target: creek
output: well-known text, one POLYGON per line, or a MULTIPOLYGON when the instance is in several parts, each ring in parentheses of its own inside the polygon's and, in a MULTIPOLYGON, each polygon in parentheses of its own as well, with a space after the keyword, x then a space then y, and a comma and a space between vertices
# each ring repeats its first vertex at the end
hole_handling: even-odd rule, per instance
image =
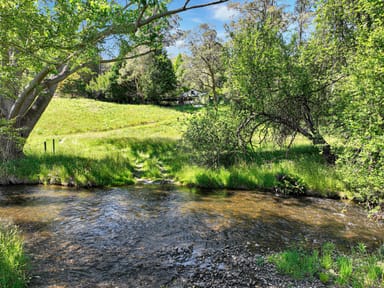
POLYGON ((278 284, 268 284, 261 273, 269 274, 259 269, 255 263, 259 256, 283 249, 292 244, 318 246, 325 241, 333 241, 338 247, 347 249, 359 242, 363 242, 369 247, 376 247, 384 243, 384 225, 370 221, 362 209, 348 202, 307 197, 303 198, 286 198, 262 192, 228 191, 205 192, 172 186, 142 186, 96 189, 91 191, 49 186, 20 186, 0 187, 0 217, 20 226, 32 264, 30 287, 209 287, 221 287, 224 280, 227 287, 286 287, 283 277, 278 284))

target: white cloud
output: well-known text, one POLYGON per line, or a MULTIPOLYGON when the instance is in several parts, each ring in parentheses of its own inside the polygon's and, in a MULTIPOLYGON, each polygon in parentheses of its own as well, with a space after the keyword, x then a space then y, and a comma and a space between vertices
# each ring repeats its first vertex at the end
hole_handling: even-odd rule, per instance
POLYGON ((184 46, 185 46, 185 40, 181 39, 178 40, 177 39, 174 46, 178 48, 180 48, 184 46))
POLYGON ((167 47, 166 46, 167 53, 168 55, 171 59, 175 57, 180 53, 185 53, 186 50, 185 45, 185 40, 181 39, 175 41, 174 45, 167 47))
POLYGON ((199 18, 196 17, 191 19, 192 21, 192 22, 201 24, 202 23, 204 22, 199 18))
POLYGON ((237 11, 231 8, 230 8, 226 5, 221 5, 219 6, 214 6, 212 7, 213 13, 213 18, 217 20, 225 22, 226 21, 228 21, 234 18, 238 13, 237 11))

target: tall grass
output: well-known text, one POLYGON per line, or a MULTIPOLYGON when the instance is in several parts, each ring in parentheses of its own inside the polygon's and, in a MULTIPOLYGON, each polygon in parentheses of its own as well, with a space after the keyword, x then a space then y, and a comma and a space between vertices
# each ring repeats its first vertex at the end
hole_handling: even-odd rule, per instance
POLYGON ((254 189, 259 188, 266 189, 270 189, 278 185, 277 174, 287 174, 301 179, 305 184, 308 189, 308 193, 313 195, 331 197, 342 195, 345 190, 344 184, 339 178, 334 168, 325 164, 317 149, 309 145, 298 144, 290 149, 288 157, 286 150, 274 148, 276 150, 261 149, 252 155, 251 159, 235 165, 229 168, 211 169, 205 169, 195 166, 186 165, 176 173, 177 179, 184 184, 205 187, 212 185, 216 188, 249 189, 254 189))
POLYGON ((5 288, 17 288, 26 287, 27 281, 27 277, 26 273, 27 269, 27 259, 24 252, 23 247, 22 241, 20 237, 16 228, 12 226, 0 223, 0 287, 5 288))
POLYGON ((271 256, 267 259, 276 265, 277 268, 281 273, 289 275, 296 279, 310 278, 317 277, 325 284, 335 285, 338 287, 352 287, 356 288, 371 287, 379 288, 384 286, 384 245, 376 251, 371 253, 366 252, 364 244, 360 244, 348 254, 342 253, 336 250, 334 244, 328 242, 322 245, 320 250, 316 249, 311 251, 302 247, 289 249, 271 256))

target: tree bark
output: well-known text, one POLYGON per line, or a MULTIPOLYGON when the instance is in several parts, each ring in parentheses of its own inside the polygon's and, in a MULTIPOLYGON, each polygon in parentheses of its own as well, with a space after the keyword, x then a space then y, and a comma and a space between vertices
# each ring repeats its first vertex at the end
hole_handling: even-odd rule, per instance
POLYGON ((323 137, 323 136, 318 133, 313 137, 312 141, 314 145, 321 146, 321 150, 323 158, 326 162, 326 163, 331 165, 335 165, 336 161, 336 155, 332 151, 331 146, 323 137))
POLYGON ((1 134, 0 137, 0 161, 6 161, 13 160, 19 158, 20 158, 24 155, 23 152, 23 143, 24 143, 22 138, 18 138, 17 136, 12 134, 7 133, 5 134, 1 134))

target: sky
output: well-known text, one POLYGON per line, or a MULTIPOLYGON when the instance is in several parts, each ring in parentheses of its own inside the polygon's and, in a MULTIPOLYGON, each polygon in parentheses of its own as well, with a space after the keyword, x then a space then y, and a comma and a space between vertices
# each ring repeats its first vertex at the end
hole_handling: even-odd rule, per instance
MULTIPOLYGON (((225 34, 224 25, 230 22, 232 18, 236 16, 236 11, 228 7, 228 2, 224 3, 207 7, 190 10, 185 12, 179 13, 180 21, 180 25, 179 29, 184 30, 197 30, 200 24, 206 23, 210 25, 210 27, 215 28, 218 33, 218 37, 225 40, 225 34)), ((183 47, 184 41, 182 40, 177 40, 175 45, 167 48, 168 54, 170 58, 176 57, 178 53, 184 51, 183 47)), ((174 9, 178 7, 183 6, 185 0, 174 0, 169 4, 169 9, 174 9)), ((202 3, 206 3, 209 1, 197 0, 191 0, 189 5, 194 5, 202 3)))
MULTIPOLYGON (((237 14, 235 10, 228 7, 228 4, 232 2, 230 1, 225 3, 197 9, 195 9, 184 12, 178 14, 181 19, 179 28, 182 30, 197 30, 200 24, 205 23, 209 24, 211 28, 215 28, 218 34, 218 37, 224 40, 226 39, 224 25, 229 22, 236 17, 237 14)), ((185 51, 184 44, 184 40, 177 40, 175 45, 167 48, 168 56, 171 58, 175 57, 179 53, 185 51)), ((169 5, 169 9, 174 9, 183 6, 185 0, 173 0, 169 5)), ((206 3, 210 0, 191 0, 189 5, 194 5, 204 3, 206 3)), ((280 3, 293 7, 294 0, 281 0, 280 3)), ((235 2, 242 2, 242 0, 238 0, 235 2)))

